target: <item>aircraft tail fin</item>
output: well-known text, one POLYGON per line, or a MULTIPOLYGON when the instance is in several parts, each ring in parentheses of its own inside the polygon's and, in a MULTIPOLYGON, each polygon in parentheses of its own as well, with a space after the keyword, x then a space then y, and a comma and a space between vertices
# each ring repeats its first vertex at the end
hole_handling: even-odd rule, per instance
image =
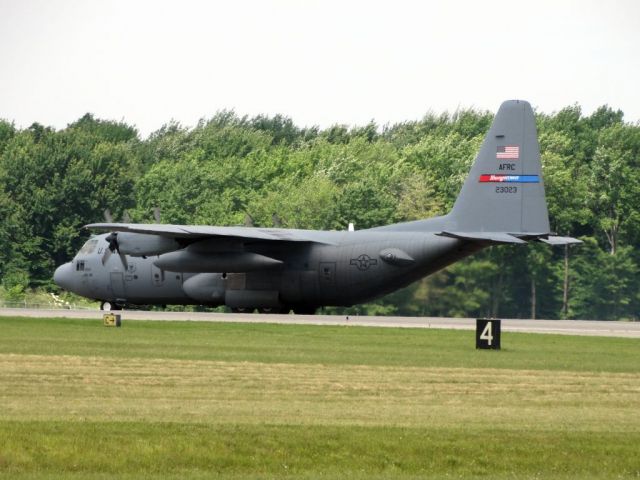
POLYGON ((521 234, 548 234, 550 229, 541 168, 540 155, 534 114, 529 103, 521 100, 511 100, 503 103, 499 109, 452 210, 446 218, 451 222, 450 230, 457 232, 503 232, 521 234))
POLYGON ((535 118, 530 103, 520 100, 509 100, 501 105, 451 211, 446 215, 429 219, 408 222, 377 228, 381 230, 434 232, 438 235, 462 240, 487 244, 519 244, 534 240, 542 241, 551 245, 568 245, 582 242, 569 237, 558 237, 551 235, 541 165, 535 118))

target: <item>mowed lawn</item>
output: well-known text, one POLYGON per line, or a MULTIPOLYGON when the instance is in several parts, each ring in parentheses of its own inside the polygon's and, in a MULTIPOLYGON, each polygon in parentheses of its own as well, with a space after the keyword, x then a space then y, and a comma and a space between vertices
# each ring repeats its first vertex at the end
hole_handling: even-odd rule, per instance
POLYGON ((475 351, 473 331, 282 325, 125 321, 121 329, 103 327, 100 320, 38 319, 0 317, 0 477, 28 479, 79 478, 227 478, 231 479, 306 478, 640 478, 640 340, 630 339, 503 333, 503 351, 475 351))

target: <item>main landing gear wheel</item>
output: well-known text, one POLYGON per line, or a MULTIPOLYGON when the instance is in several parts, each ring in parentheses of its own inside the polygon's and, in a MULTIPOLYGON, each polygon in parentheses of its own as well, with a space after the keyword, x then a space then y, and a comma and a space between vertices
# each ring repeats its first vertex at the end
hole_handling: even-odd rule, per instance
POLYGON ((259 312, 265 314, 273 314, 280 313, 280 309, 276 307, 262 307, 258 309, 259 312))
POLYGON ((308 306, 298 306, 293 308, 293 310, 295 314, 304 315, 315 315, 317 308, 318 307, 308 306))

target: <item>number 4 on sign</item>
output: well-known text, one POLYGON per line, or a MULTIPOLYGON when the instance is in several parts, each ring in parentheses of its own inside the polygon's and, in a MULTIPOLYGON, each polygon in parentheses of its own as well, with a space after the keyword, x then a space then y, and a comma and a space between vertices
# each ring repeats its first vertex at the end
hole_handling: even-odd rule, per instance
POLYGON ((500 350, 501 336, 501 320, 495 319, 476 319, 476 348, 483 349, 487 349, 500 350))
POLYGON ((487 341, 489 346, 493 345, 492 344, 493 339, 492 330, 492 322, 487 322, 485 327, 480 336, 480 339, 485 340, 487 341))

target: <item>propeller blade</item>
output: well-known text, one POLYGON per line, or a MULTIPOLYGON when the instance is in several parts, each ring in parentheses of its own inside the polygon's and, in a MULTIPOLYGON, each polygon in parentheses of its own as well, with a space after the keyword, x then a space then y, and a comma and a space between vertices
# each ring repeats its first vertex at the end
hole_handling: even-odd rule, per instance
POLYGON ((103 267, 109 259, 112 253, 111 249, 110 248, 106 248, 101 260, 102 262, 103 267))
POLYGON ((109 209, 105 209, 103 213, 105 219, 107 223, 113 223, 113 217, 109 209))
MULTIPOLYGON (((102 259, 102 265, 104 265, 109 259, 112 253, 117 250, 118 246, 117 241, 117 232, 111 232, 105 239, 108 245, 104 252, 102 259)), ((105 219, 107 216, 108 210, 105 210, 105 219)))
POLYGON ((131 223, 131 218, 128 212, 128 211, 125 210, 123 214, 122 219, 124 223, 131 223))
POLYGON ((102 263, 104 265, 111 255, 112 253, 117 252, 120 258, 122 264, 125 270, 129 269, 128 268, 128 264, 126 259, 126 255, 120 252, 117 237, 118 236, 117 232, 112 232, 104 238, 108 244, 108 247, 105 252, 103 256, 102 263))
POLYGON ((119 257, 120 259, 125 271, 129 270, 128 269, 128 264, 126 259, 126 255, 119 252, 118 251, 119 257))
POLYGON ((246 227, 254 227, 254 222, 252 216, 247 213, 245 214, 244 225, 246 227))
POLYGON ((154 207, 153 210, 154 220, 155 218, 156 223, 161 223, 161 211, 160 207, 154 207))

